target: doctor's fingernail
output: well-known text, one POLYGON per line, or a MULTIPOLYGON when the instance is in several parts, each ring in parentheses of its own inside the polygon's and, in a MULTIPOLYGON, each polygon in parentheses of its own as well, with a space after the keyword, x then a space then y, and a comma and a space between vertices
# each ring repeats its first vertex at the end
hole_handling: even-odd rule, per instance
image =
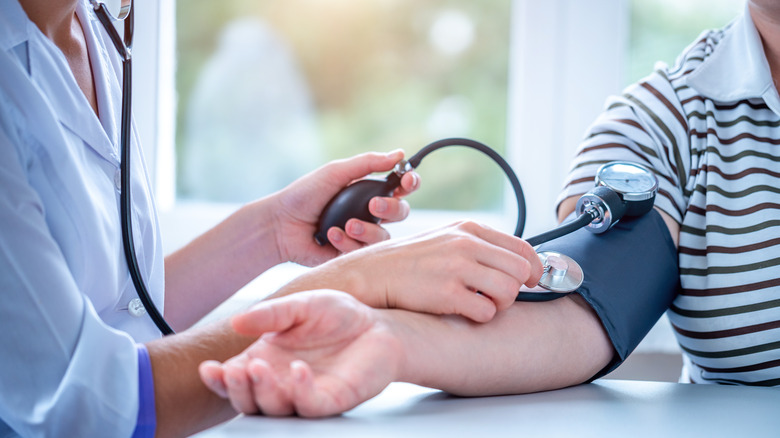
POLYGON ((362 223, 358 221, 353 221, 348 224, 349 232, 352 235, 359 235, 363 234, 364 230, 364 227, 362 223))
POLYGON ((336 229, 332 229, 332 230, 328 232, 328 238, 331 242, 336 243, 341 242, 343 239, 343 235, 341 230, 336 229))
POLYGON ((388 206, 386 200, 381 198, 374 198, 369 202, 373 204, 372 206, 372 210, 377 213, 383 213, 387 210, 388 206))

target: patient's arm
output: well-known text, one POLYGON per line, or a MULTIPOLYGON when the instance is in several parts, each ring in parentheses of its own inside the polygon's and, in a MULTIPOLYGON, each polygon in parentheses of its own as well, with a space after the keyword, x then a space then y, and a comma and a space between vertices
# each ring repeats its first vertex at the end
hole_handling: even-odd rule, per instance
POLYGON ((246 334, 279 330, 284 335, 263 337, 241 355, 223 364, 208 362, 201 365, 201 379, 215 392, 230 399, 236 409, 246 413, 261 412, 272 415, 297 414, 307 416, 332 415, 349 409, 377 394, 391 381, 404 381, 445 390, 455 394, 471 396, 530 392, 564 387, 584 382, 601 370, 613 357, 612 347, 598 319, 589 307, 576 298, 567 298, 545 303, 516 303, 486 324, 474 323, 462 317, 421 314, 402 310, 372 309, 341 293, 318 292, 297 294, 263 303, 256 309, 234 319, 234 327, 246 334))
POLYGON ((406 355, 399 380, 406 381, 445 390, 458 395, 486 395, 524 393, 560 388, 585 382, 607 365, 613 356, 612 346, 599 320, 589 306, 578 295, 543 303, 518 302, 486 324, 474 323, 458 317, 436 317, 408 312, 398 312, 388 316, 389 323, 402 341, 406 355))
MULTIPOLYGON (((243 412, 263 411, 282 415, 297 412, 306 415, 328 415, 348 409, 377 393, 389 382, 399 380, 441 389, 460 395, 484 395, 531 392, 568 386, 586 381, 604 369, 617 356, 611 342, 594 310, 578 295, 543 303, 513 303, 487 323, 479 324, 457 316, 441 316, 397 310, 371 309, 355 304, 354 299, 344 296, 335 297, 335 303, 344 300, 353 304, 334 312, 326 306, 312 306, 317 295, 305 293, 263 303, 269 309, 296 308, 299 324, 276 325, 267 323, 267 313, 247 313, 235 321, 243 333, 258 335, 268 330, 321 336, 286 337, 288 343, 280 347, 273 338, 263 338, 246 352, 255 358, 253 363, 245 355, 232 361, 233 367, 212 362, 201 366, 201 377, 211 389, 229 398, 243 412), (353 333, 355 342, 343 342, 336 349, 322 330, 311 330, 311 324, 354 320, 349 314, 354 311, 371 321, 368 325, 348 324, 342 327, 346 333, 353 333), (379 334, 390 335, 379 338, 380 342, 364 342, 379 334), (263 386, 250 383, 253 377, 260 377, 263 386), (305 365, 295 358, 308 360, 305 365), (297 327, 309 327, 308 332, 297 327)), ((662 211, 662 216, 676 244, 680 227, 662 211)), ((574 201, 568 200, 561 205, 560 213, 564 218, 574 208, 574 201)))

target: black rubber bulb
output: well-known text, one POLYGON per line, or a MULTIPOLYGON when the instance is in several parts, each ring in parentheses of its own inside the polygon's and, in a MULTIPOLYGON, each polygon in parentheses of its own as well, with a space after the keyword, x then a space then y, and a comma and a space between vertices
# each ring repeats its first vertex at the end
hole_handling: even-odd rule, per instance
POLYGON ((338 227, 344 229, 346 223, 351 217, 368 222, 378 223, 380 219, 369 213, 368 204, 371 199, 378 196, 385 197, 391 197, 396 188, 400 186, 400 177, 395 172, 391 172, 385 179, 375 179, 369 178, 357 181, 344 188, 335 196, 329 202, 324 209, 319 221, 318 229, 314 237, 316 242, 322 246, 328 243, 327 232, 331 227, 338 227))

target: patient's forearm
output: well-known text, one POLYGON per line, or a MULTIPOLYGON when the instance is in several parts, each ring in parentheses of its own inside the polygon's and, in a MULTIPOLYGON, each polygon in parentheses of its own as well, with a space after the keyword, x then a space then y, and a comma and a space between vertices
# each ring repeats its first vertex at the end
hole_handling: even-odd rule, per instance
POLYGON ((440 389, 459 395, 470 396, 533 392, 570 386, 586 381, 607 365, 613 356, 613 349, 601 324, 592 309, 578 296, 544 303, 516 303, 509 309, 498 314, 491 322, 483 324, 470 322, 463 318, 450 316, 443 317, 394 310, 387 314, 389 322, 402 339, 406 354, 400 380, 440 389))

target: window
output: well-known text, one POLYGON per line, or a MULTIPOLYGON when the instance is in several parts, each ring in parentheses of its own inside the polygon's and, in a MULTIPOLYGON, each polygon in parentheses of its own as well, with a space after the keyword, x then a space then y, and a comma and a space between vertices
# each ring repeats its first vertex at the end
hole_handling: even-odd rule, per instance
MULTIPOLYGON (((529 214, 525 235, 543 231, 554 224, 553 201, 567 170, 568 161, 586 128, 601 110, 605 98, 650 72, 656 59, 669 63, 705 28, 721 27, 740 11, 743 0, 602 0, 496 1, 487 6, 464 0, 387 1, 305 0, 255 0, 156 2, 136 0, 137 26, 135 49, 136 119, 144 139, 170 248, 174 248, 234 209, 238 202, 262 195, 326 161, 369 150, 389 150, 401 146, 410 154, 430 141, 446 136, 469 136, 491 145, 507 157, 524 185, 529 214)), ((435 153, 419 169, 424 179, 424 188, 410 198, 414 213, 428 209, 456 210, 455 214, 435 218, 425 226, 445 223, 475 210, 504 214, 503 229, 512 230, 515 213, 505 180, 492 162, 474 151, 455 149, 435 153)))
MULTIPOLYGON (((403 148, 410 156, 429 142, 440 138, 462 136, 477 139, 504 153, 506 137, 510 0, 494 1, 488 7, 469 0, 367 1, 327 0, 230 0, 226 1, 191 0, 178 2, 177 17, 178 68, 177 73, 178 108, 176 145, 178 197, 217 202, 244 202, 280 189, 299 176, 332 159, 348 157, 361 152, 403 148)), ((413 206, 434 209, 495 210, 501 206, 504 177, 490 159, 468 149, 456 148, 437 152, 420 165, 425 187, 409 199, 413 206)))

